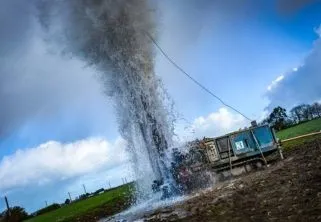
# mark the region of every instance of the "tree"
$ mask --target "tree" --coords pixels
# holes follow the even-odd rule
[[[276,130],[280,130],[284,128],[286,126],[286,122],[287,118],[286,109],[283,108],[279,106],[275,108],[274,108],[272,112],[269,116],[268,121]]]
[[[306,112],[305,114],[306,105],[302,104],[303,105],[299,105],[291,109],[290,112],[293,119],[296,123],[299,123],[305,120]]]
[[[5,221],[8,222],[20,222],[26,220],[28,217],[28,215],[24,208],[17,206],[14,207],[10,208],[10,216],[9,216],[7,211],[2,212],[0,216],[1,219],[1,217],[6,218]]]
[[[311,105],[311,109],[313,114],[313,117],[316,117],[314,118],[319,117],[320,119],[321,115],[321,104],[317,102]]]
[[[313,113],[311,105],[303,104],[302,106],[303,112],[303,116],[305,121],[307,121],[313,119]]]

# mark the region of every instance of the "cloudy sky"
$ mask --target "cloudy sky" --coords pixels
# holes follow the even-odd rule
[[[110,98],[104,95],[96,72],[81,61],[60,55],[53,46],[48,44],[36,18],[36,13],[31,1],[19,0],[2,0],[0,4],[0,197],[7,195],[12,204],[23,206],[30,212],[44,206],[45,200],[49,203],[65,201],[68,192],[75,196],[81,194],[84,183],[89,191],[108,186],[109,181],[113,187],[122,183],[121,177],[132,178],[128,156],[126,154],[126,142],[118,135],[115,115]],[[190,74],[226,101],[240,110],[252,119],[262,119],[268,110],[278,105],[288,108],[303,102],[321,101],[321,1],[303,0],[289,1],[285,0],[257,1],[251,0],[233,1],[185,0],[166,0],[157,3],[158,42],[165,51]],[[176,130],[182,140],[198,137],[219,135],[245,126],[249,123],[241,116],[226,108],[187,79],[160,54],[156,54],[156,73],[161,78],[175,104],[175,109],[179,116]],[[5,207],[0,200],[0,211]]]

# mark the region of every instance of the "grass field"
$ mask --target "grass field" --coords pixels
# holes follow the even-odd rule
[[[96,218],[98,219],[102,217],[108,216],[116,213],[124,209],[128,205],[128,201],[130,198],[130,196],[132,185],[125,185],[87,199],[72,203],[56,210],[47,213],[27,220],[29,222],[37,222],[70,221],[92,221]]]
[[[319,118],[291,127],[277,132],[277,137],[282,140],[287,139],[298,136],[314,132],[317,132],[321,130],[321,118]],[[290,148],[316,139],[321,138],[321,135],[313,135],[315,136],[311,136],[294,140],[292,141],[285,142],[281,145],[286,149]]]
[[[278,132],[277,133],[278,138],[282,140],[285,139],[291,138],[293,137],[302,135],[314,132],[317,132],[321,130],[321,118],[319,118],[300,124],[297,125]]]

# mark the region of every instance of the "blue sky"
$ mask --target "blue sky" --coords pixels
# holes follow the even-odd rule
[[[29,212],[44,206],[45,199],[50,203],[63,201],[66,197],[66,192],[70,191],[77,195],[81,193],[81,184],[85,183],[91,192],[105,185],[110,180],[114,186],[121,183],[120,175],[132,178],[125,150],[127,145],[119,136],[112,101],[104,95],[98,78],[94,69],[85,66],[83,62],[61,56],[48,46],[33,14],[32,6],[21,0],[11,1],[5,0],[0,8],[0,45],[0,81],[0,122],[3,127],[0,130],[0,196],[7,195],[13,204],[24,206]],[[317,101],[321,100],[320,73],[319,59],[321,50],[319,37],[316,31],[321,23],[321,3],[317,2],[293,8],[291,5],[279,6],[279,1],[254,1],[248,0],[237,4],[231,1],[199,1],[167,0],[157,4],[158,42],[168,54],[189,73],[218,95],[253,119],[261,119],[267,109],[279,104],[288,108],[298,103]],[[175,104],[175,109],[180,115],[176,130],[184,138],[218,135],[242,127],[248,123],[238,115],[227,109],[187,79],[161,55],[157,52],[155,72],[162,80]],[[285,77],[268,90],[268,86],[281,75]],[[183,126],[188,126],[194,134],[183,130]],[[5,207],[0,200],[0,211]],[[17,21],[17,13],[23,18]],[[63,159],[59,162],[54,161],[55,158]],[[295,73],[292,68],[299,68]]]

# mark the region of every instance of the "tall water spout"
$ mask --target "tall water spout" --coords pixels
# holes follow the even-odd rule
[[[162,91],[154,72],[154,61],[153,46],[146,33],[155,35],[155,29],[153,13],[147,0],[67,0],[63,1],[43,0],[39,2],[39,17],[43,26],[53,38],[59,41],[59,45],[64,45],[63,51],[68,54],[81,59],[96,69],[100,74],[106,93],[113,98],[119,125],[119,131],[124,139],[127,140],[135,174],[137,179],[137,183],[140,194],[148,195],[151,191],[151,185],[154,180],[161,180],[172,184],[169,169],[169,162],[166,151],[172,143],[172,128],[168,116],[160,95]]]

